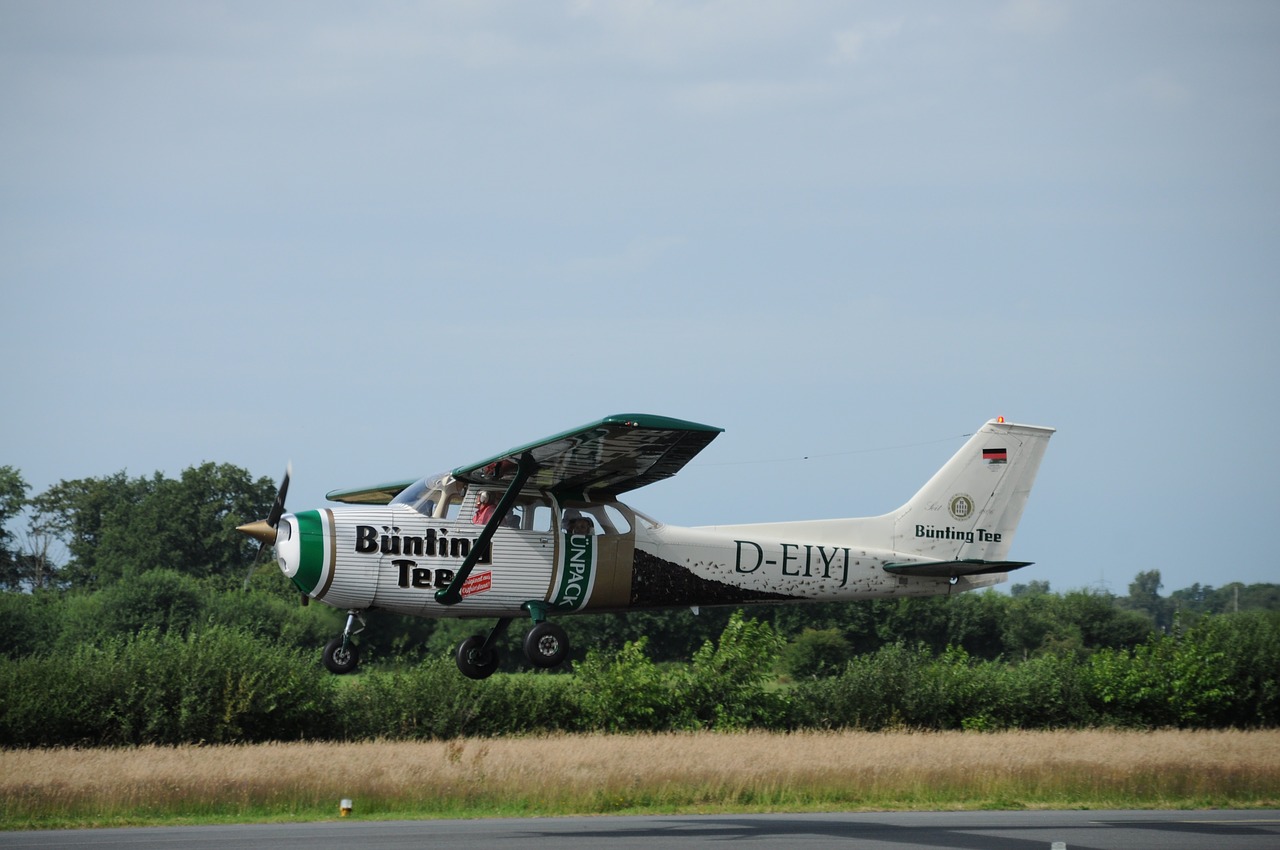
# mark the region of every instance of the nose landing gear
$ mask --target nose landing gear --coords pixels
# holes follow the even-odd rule
[[[348,618],[342,635],[328,642],[323,651],[323,663],[328,670],[336,674],[346,674],[355,670],[359,663],[359,646],[351,639],[366,628],[365,622],[359,611],[353,609],[348,611]],[[358,620],[361,627],[353,631],[353,625]]]

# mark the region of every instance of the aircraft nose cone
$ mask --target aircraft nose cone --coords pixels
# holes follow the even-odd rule
[[[265,520],[259,520],[254,522],[238,526],[236,530],[266,545],[275,545],[278,530]]]
[[[274,542],[277,564],[286,577],[294,579],[298,572],[302,558],[301,536],[296,527],[296,517],[291,514],[286,514],[280,520],[276,528],[276,534]]]

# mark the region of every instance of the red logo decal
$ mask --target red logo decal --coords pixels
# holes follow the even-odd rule
[[[479,573],[475,573],[468,577],[460,589],[460,596],[463,597],[490,590],[492,585],[492,571],[486,571]]]

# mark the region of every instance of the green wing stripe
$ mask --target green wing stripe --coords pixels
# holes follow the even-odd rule
[[[323,572],[324,558],[324,527],[319,511],[298,512],[295,516],[300,530],[300,560],[299,567],[293,578],[295,585],[305,593],[310,594],[316,587]]]

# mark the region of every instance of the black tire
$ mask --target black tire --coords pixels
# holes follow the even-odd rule
[[[553,623],[544,621],[533,626],[526,635],[523,646],[526,657],[535,667],[550,668],[560,664],[567,656],[570,648],[567,634],[563,628]]]
[[[356,669],[359,663],[359,646],[352,641],[348,641],[346,649],[343,649],[343,639],[339,637],[328,642],[324,648],[323,655],[324,666],[332,673],[341,675],[350,673]]]
[[[456,663],[462,674],[472,679],[479,680],[487,678],[495,672],[499,664],[500,659],[497,650],[492,647],[483,650],[485,638],[479,635],[475,635],[464,640],[459,644],[456,655]]]

